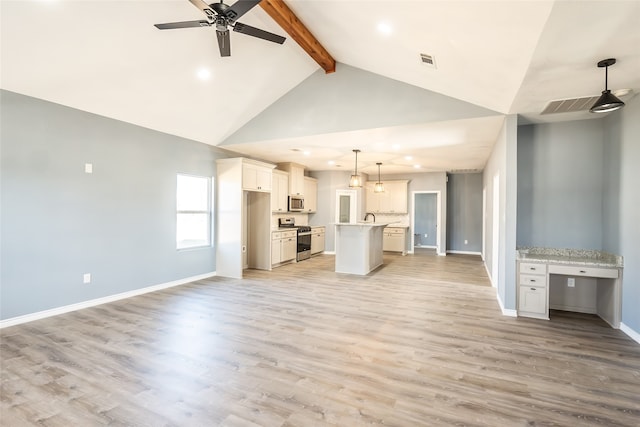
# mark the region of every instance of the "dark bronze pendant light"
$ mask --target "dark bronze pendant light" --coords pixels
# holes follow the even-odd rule
[[[611,92],[608,88],[608,67],[613,65],[617,62],[615,58],[610,58],[598,62],[597,65],[600,68],[605,67],[605,89],[600,97],[590,109],[590,112],[595,113],[601,113],[613,111],[621,108],[625,105],[624,102],[619,99],[614,95]]]

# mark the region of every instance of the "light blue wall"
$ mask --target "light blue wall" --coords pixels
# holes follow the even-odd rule
[[[503,309],[510,310],[516,310],[516,282],[515,278],[516,262],[516,215],[518,194],[517,189],[517,153],[518,149],[517,120],[516,115],[508,115],[483,172],[483,188],[486,194],[486,204],[485,227],[486,232],[485,253],[485,265],[491,276]],[[495,214],[498,218],[498,233],[499,237],[497,271],[493,269],[493,220]],[[498,202],[498,212],[494,211],[493,194],[494,176],[499,175]]]
[[[519,126],[518,131],[518,183],[517,246],[592,249],[601,249],[603,228],[602,206],[603,200],[603,129],[601,120],[583,120],[569,122]]]
[[[1,259],[0,319],[6,319],[208,273],[215,270],[214,248],[176,252],[175,229],[175,201],[176,173],[215,176],[215,158],[229,156],[223,151],[213,147],[3,90],[0,94],[1,114]],[[82,284],[83,273],[92,273],[92,284]],[[85,162],[93,164],[93,174],[84,173]]]
[[[221,145],[279,139],[346,131],[415,124],[438,121],[491,116],[499,113],[472,104],[343,64],[337,64],[337,72],[326,75],[323,70],[319,70],[267,108],[224,141]]]
[[[640,166],[640,96],[635,95],[623,109],[610,114],[604,121],[605,163],[603,249],[607,251],[619,254],[624,257],[622,323],[640,336]]]
[[[469,174],[448,174],[447,223],[447,249],[453,251],[482,252],[482,225],[483,211],[482,200],[483,178],[482,173]]]

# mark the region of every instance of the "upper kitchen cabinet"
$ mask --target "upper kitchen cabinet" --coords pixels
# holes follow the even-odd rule
[[[289,173],[289,195],[301,195],[305,196],[304,191],[304,166],[294,163],[278,163],[278,169],[285,171]]]
[[[303,176],[304,184],[304,193],[303,191],[304,199],[304,212],[311,213],[315,213],[317,209],[317,179],[311,177]]]
[[[244,190],[251,191],[257,191],[270,192],[272,189],[272,171],[274,166],[261,162],[255,161],[248,159],[243,159],[242,166],[242,186]]]
[[[399,213],[406,214],[408,211],[408,180],[396,180],[392,181],[384,181],[385,192],[375,194],[374,190],[375,182],[371,181],[366,182],[366,211],[374,213]]]
[[[271,204],[273,212],[287,212],[288,208],[289,177],[288,173],[278,170],[273,170],[272,188],[271,195]]]

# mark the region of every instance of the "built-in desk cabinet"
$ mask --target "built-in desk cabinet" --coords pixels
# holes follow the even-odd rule
[[[621,319],[621,269],[616,267],[605,267],[567,263],[557,263],[552,261],[538,262],[528,262],[518,260],[517,265],[518,291],[517,307],[519,316],[549,319],[549,310],[552,309],[597,314],[614,328],[619,328]]]
[[[547,275],[547,268],[546,264],[540,264],[519,262],[518,275],[518,314],[522,316],[548,319],[548,314],[547,302],[548,298]]]

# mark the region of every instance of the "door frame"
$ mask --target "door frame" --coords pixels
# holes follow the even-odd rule
[[[446,253],[442,251],[441,236],[441,191],[412,191],[411,204],[411,213],[410,217],[411,219],[410,236],[411,244],[409,253],[414,253],[415,247],[414,235],[415,225],[415,215],[416,195],[421,194],[436,194],[436,251],[438,255],[446,256]]]

